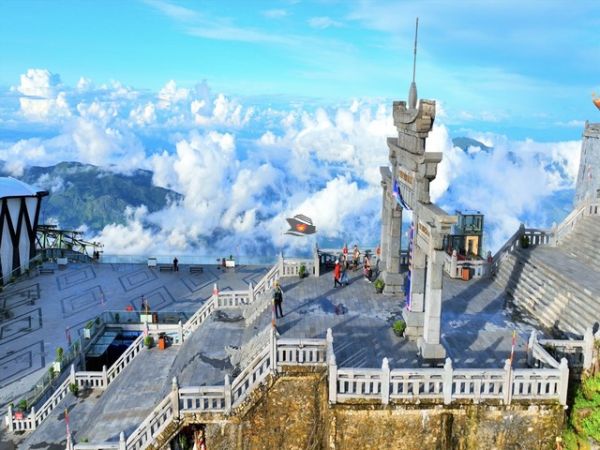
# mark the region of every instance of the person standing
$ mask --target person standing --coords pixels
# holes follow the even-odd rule
[[[353,251],[353,270],[357,270],[359,265],[360,256],[360,252],[357,245],[355,245]]]
[[[372,272],[370,260],[369,255],[367,252],[364,257],[363,264],[363,271],[364,275],[367,280],[367,281],[371,282]]]
[[[334,288],[338,287],[337,286],[337,285],[342,286],[341,280],[341,268],[340,261],[336,259],[335,263],[334,272]]]
[[[178,271],[178,260],[176,256],[173,260],[173,271],[176,272]]]
[[[346,285],[347,286],[349,285],[348,276],[348,268],[349,266],[347,257],[343,254],[341,257],[341,280],[340,278],[341,283]]]
[[[283,293],[282,289],[278,281],[275,282],[273,296],[273,300],[276,318],[285,317],[282,311]]]

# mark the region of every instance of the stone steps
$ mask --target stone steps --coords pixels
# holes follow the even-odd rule
[[[526,310],[537,318],[544,326],[551,327],[555,326],[564,331],[579,334],[583,334],[585,327],[594,323],[600,316],[600,303],[595,298],[592,291],[571,278],[548,264],[548,258],[563,261],[567,264],[576,265],[575,259],[568,257],[560,248],[552,249],[537,249],[522,250],[505,256],[495,277],[495,282],[504,287],[513,298],[516,305]]]

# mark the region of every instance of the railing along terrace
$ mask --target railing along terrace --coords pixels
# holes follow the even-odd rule
[[[269,341],[243,369],[241,373],[230,383],[228,374],[222,386],[179,387],[174,377],[171,390],[125,442],[122,433],[119,449],[146,449],[164,430],[172,420],[179,419],[186,414],[202,413],[229,414],[246,400],[250,392],[265,380],[269,374],[275,374],[291,365],[326,366],[329,379],[329,400],[331,404],[364,400],[384,404],[394,401],[402,402],[427,401],[449,404],[456,400],[476,402],[494,400],[509,405],[512,400],[557,401],[565,405],[568,377],[567,361],[563,359],[556,369],[528,369],[512,368],[508,359],[503,369],[454,369],[448,357],[443,368],[389,369],[388,359],[384,357],[381,369],[357,368],[337,368],[332,333],[328,330],[326,339],[298,339],[278,338],[271,328]]]
[[[574,228],[577,223],[586,216],[595,216],[600,214],[600,202],[598,201],[586,200],[577,206],[556,228],[554,232],[554,236],[555,244],[560,243]]]
[[[549,349],[553,353],[552,358],[566,358],[570,367],[579,368],[586,370],[591,368],[594,363],[594,349],[595,341],[600,339],[600,330],[594,335],[592,327],[588,327],[585,332],[582,340],[552,339],[538,339],[535,330],[531,334],[528,347],[539,346],[545,349]]]

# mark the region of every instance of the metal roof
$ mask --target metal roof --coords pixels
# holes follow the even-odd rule
[[[27,184],[21,181],[11,177],[0,177],[0,198],[13,197],[22,197],[39,196],[47,195],[47,191],[39,189],[33,186]]]

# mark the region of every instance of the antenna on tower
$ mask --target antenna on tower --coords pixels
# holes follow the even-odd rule
[[[413,75],[412,82],[415,82],[416,66],[417,46],[418,26],[418,18],[417,16],[416,21],[415,36],[414,47],[414,51],[413,70]]]
[[[413,76],[409,91],[409,97],[408,101],[410,109],[415,109],[417,101],[417,91],[415,79],[416,73],[416,64],[417,46],[418,24],[418,17],[416,18],[415,39],[414,48],[413,71]]]

